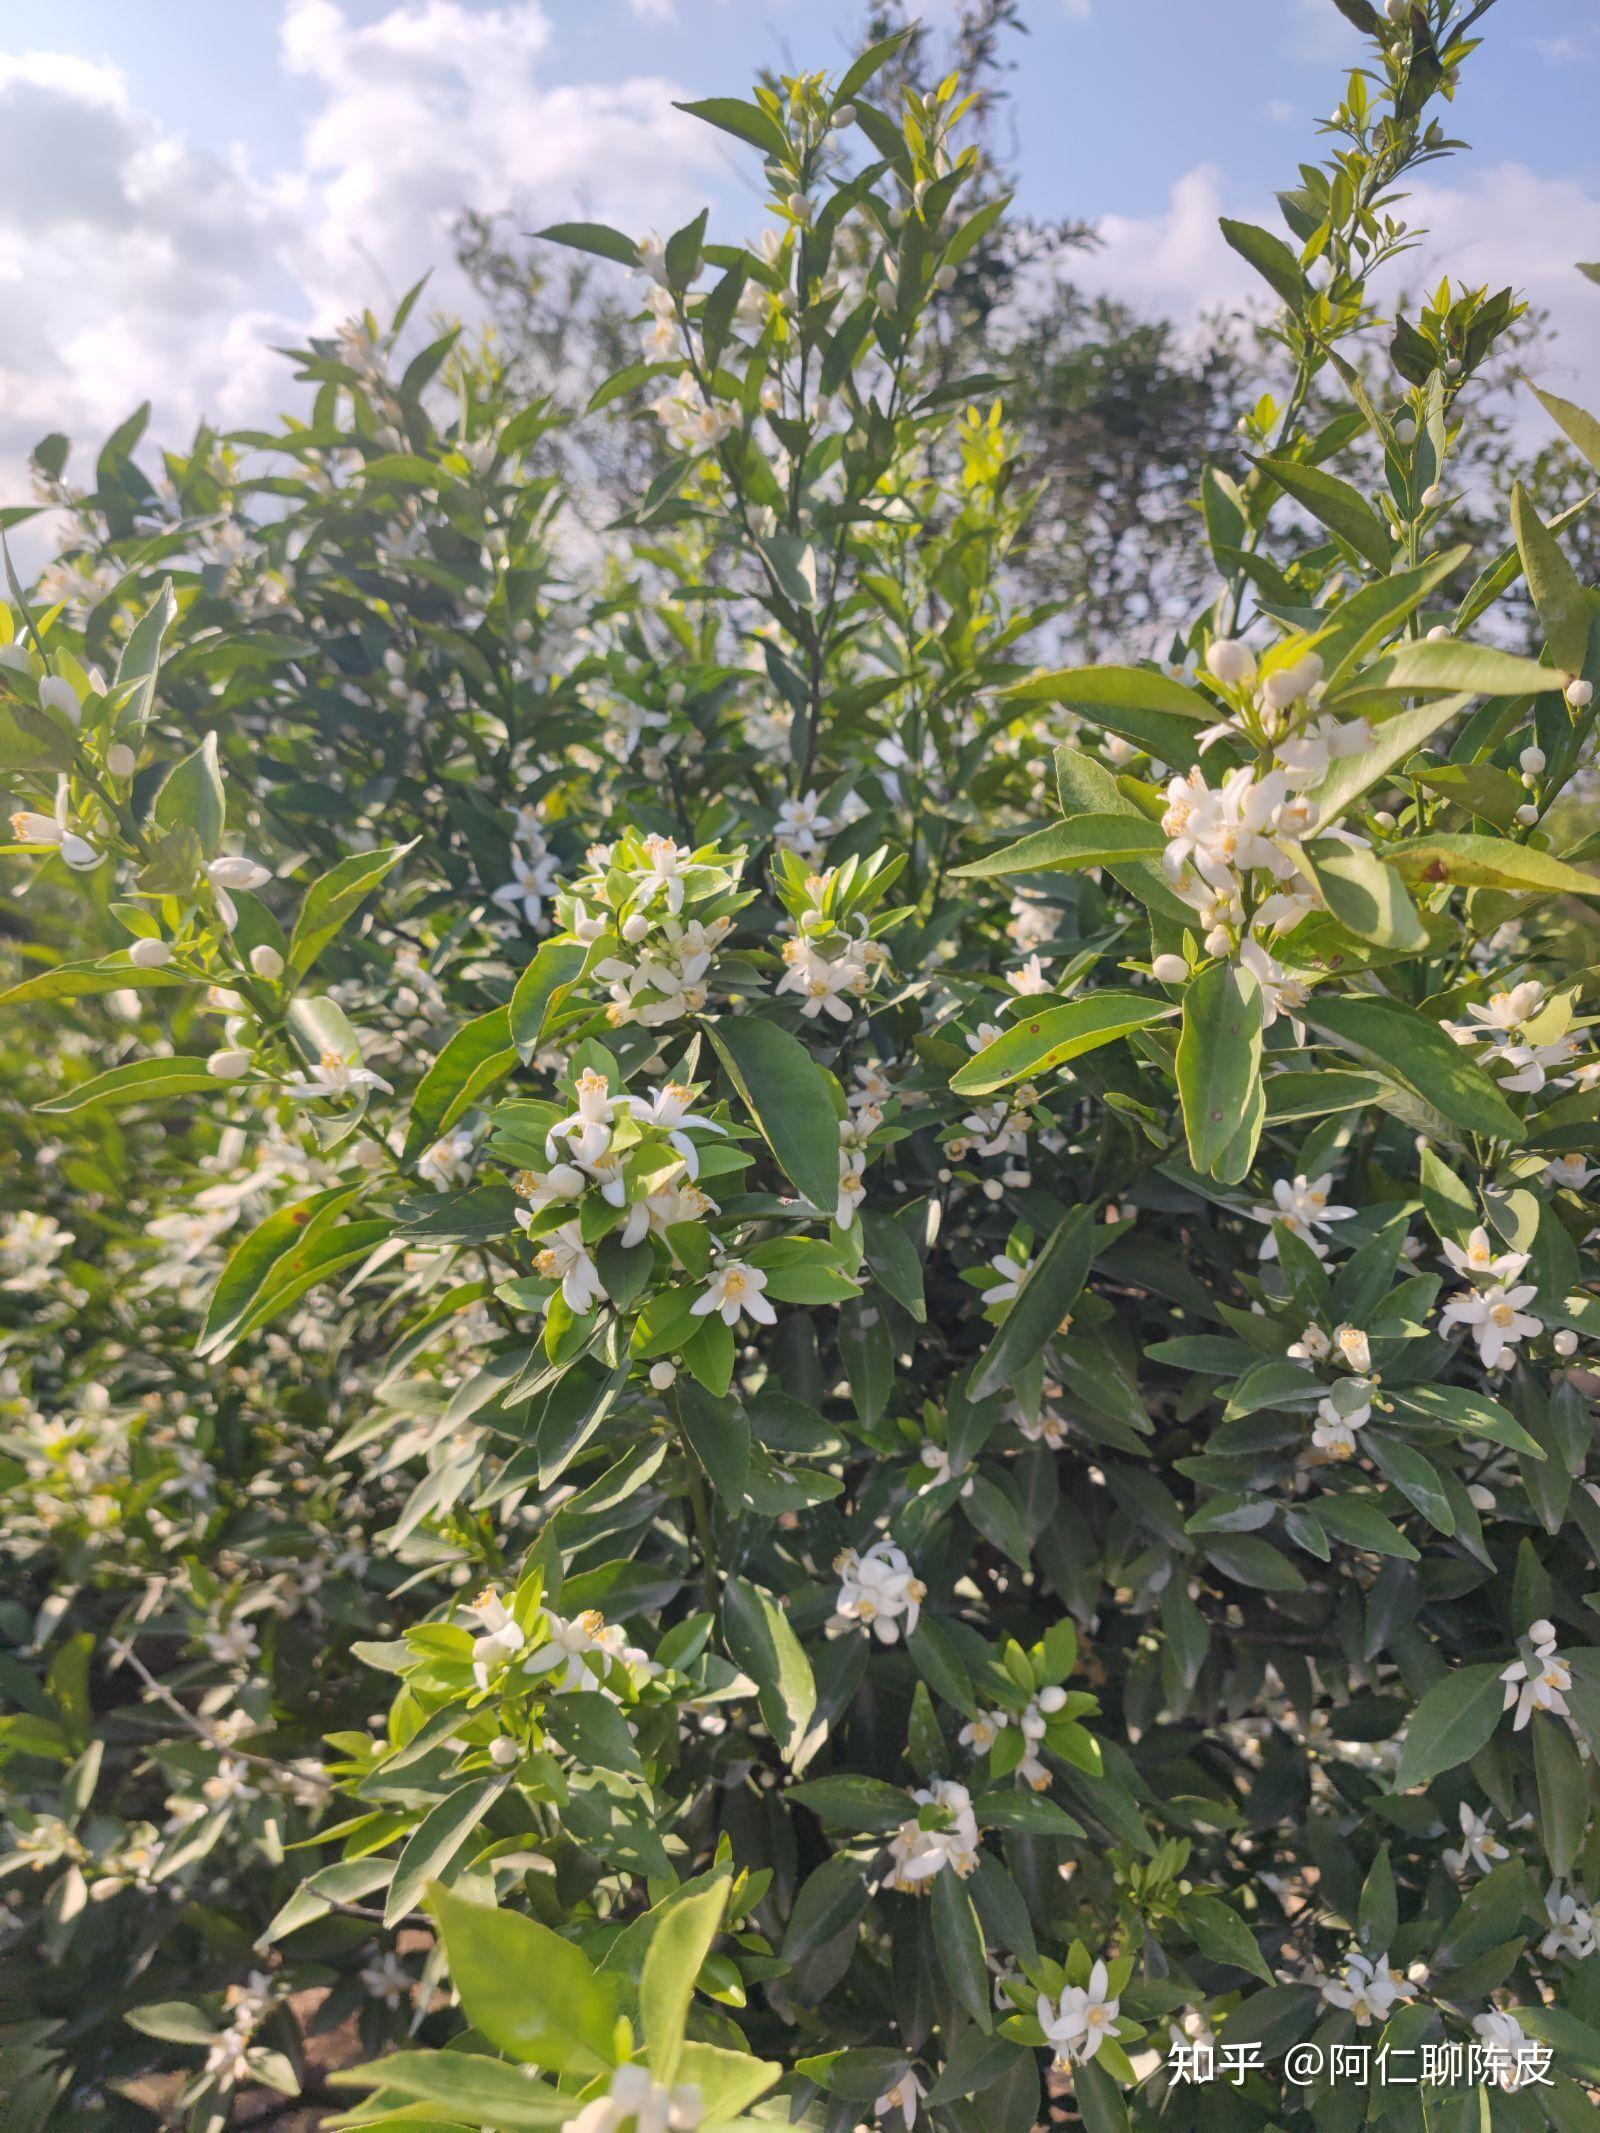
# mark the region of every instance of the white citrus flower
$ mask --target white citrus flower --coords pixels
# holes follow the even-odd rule
[[[535,1260],[536,1271],[542,1278],[558,1282],[565,1302],[580,1317],[608,1296],[596,1265],[589,1252],[578,1220],[570,1220],[545,1236]]]
[[[1528,1634],[1533,1656],[1531,1665],[1520,1655],[1499,1676],[1506,1686],[1503,1710],[1515,1707],[1514,1732],[1525,1729],[1535,1709],[1556,1716],[1567,1716],[1565,1693],[1571,1687],[1570,1669],[1557,1650],[1553,1625],[1543,1618],[1531,1625]]]
[[[1273,1222],[1281,1221],[1289,1231],[1311,1246],[1318,1256],[1326,1258],[1329,1246],[1319,1233],[1357,1213],[1354,1207],[1330,1203],[1328,1196],[1332,1185],[1332,1173],[1325,1173],[1311,1181],[1304,1174],[1276,1181],[1272,1187],[1273,1201],[1270,1206],[1262,1205],[1250,1209],[1251,1218],[1270,1225],[1258,1255],[1263,1260],[1277,1257],[1277,1240],[1270,1227]]]
[[[1450,1240],[1443,1240],[1442,1249],[1445,1257],[1456,1272],[1465,1277],[1503,1283],[1513,1281],[1527,1263],[1529,1254],[1508,1251],[1496,1254],[1485,1227],[1481,1225],[1472,1230],[1465,1248]]]
[[[691,1314],[704,1317],[716,1313],[729,1328],[737,1326],[742,1313],[763,1324],[775,1324],[777,1313],[765,1296],[766,1276],[762,1271],[737,1259],[722,1262],[714,1271],[709,1285],[691,1307]]]
[[[909,1894],[926,1893],[934,1877],[948,1868],[964,1879],[977,1869],[979,1832],[968,1789],[955,1780],[936,1780],[927,1788],[914,1790],[909,1797],[918,1808],[935,1807],[942,1810],[948,1825],[942,1828],[925,1828],[919,1818],[909,1818],[891,1838],[889,1848],[893,1862],[888,1879],[892,1887]]]
[[[868,1629],[877,1640],[888,1645],[899,1641],[902,1625],[907,1635],[916,1629],[927,1587],[915,1576],[905,1552],[887,1537],[872,1544],[863,1554],[846,1548],[833,1564],[842,1579],[833,1617],[827,1628],[835,1636],[857,1626]]]
[[[1471,1329],[1478,1343],[1480,1358],[1486,1368],[1494,1368],[1513,1353],[1516,1344],[1543,1331],[1541,1320],[1524,1310],[1538,1292],[1532,1283],[1508,1289],[1496,1281],[1483,1289],[1461,1291],[1447,1301],[1440,1318],[1441,1331],[1459,1323]]]
[[[1460,1848],[1446,1848],[1442,1854],[1444,1864],[1453,1873],[1464,1874],[1469,1865],[1484,1874],[1510,1856],[1508,1849],[1493,1832],[1488,1817],[1477,1815],[1468,1802],[1463,1801],[1458,1809],[1462,1840]]]
[[[1357,1953],[1351,1955],[1340,1978],[1324,1981],[1321,1995],[1326,2004],[1351,2012],[1359,2028],[1386,2021],[1397,2002],[1413,1999],[1416,1988],[1405,1976],[1390,1967],[1387,1953],[1372,1957]]]
[[[1054,2050],[1056,2067],[1064,2070],[1093,2059],[1107,2036],[1114,2032],[1121,2002],[1110,1995],[1107,1965],[1097,1958],[1085,1987],[1067,1987],[1055,2002],[1041,1993],[1035,2008],[1046,2042]]]

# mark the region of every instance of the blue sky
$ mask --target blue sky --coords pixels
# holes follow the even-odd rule
[[[0,476],[11,493],[25,444],[57,425],[88,438],[148,393],[174,435],[203,411],[222,421],[254,419],[291,398],[271,345],[398,290],[431,265],[441,306],[465,300],[447,256],[450,211],[468,204],[552,219],[581,207],[636,228],[671,225],[709,198],[730,235],[758,228],[761,204],[736,150],[673,112],[673,98],[740,90],[760,64],[837,67],[852,49],[860,0],[199,0],[10,0],[0,19],[0,283]],[[1217,213],[1269,216],[1272,194],[1318,146],[1314,118],[1335,103],[1356,40],[1329,0],[1024,0],[1032,35],[1013,41],[1005,137],[1015,139],[1022,205],[1033,214],[1095,218],[1106,241],[1080,277],[1147,308],[1181,316],[1250,299],[1251,279],[1215,236]],[[1549,382],[1600,399],[1599,294],[1571,271],[1574,259],[1600,257],[1600,0],[1501,0],[1485,23],[1490,48],[1466,73],[1455,118],[1473,153],[1430,174],[1417,203],[1434,231],[1418,267],[1521,283],[1557,320]]]

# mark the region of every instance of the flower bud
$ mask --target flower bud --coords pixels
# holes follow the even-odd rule
[[[1456,357],[1450,357],[1443,366],[1446,377],[1455,378],[1461,374],[1463,367],[1462,359]]]
[[[1540,1618],[1529,1624],[1527,1634],[1528,1640],[1537,1645],[1556,1642],[1556,1631],[1554,1625],[1548,1618]]]
[[[1066,1690],[1058,1685],[1051,1685],[1040,1690],[1035,1699],[1039,1709],[1048,1715],[1053,1715],[1064,1707],[1066,1699]]]
[[[1593,699],[1594,692],[1593,685],[1587,680],[1580,677],[1572,680],[1567,686],[1565,692],[1565,699],[1570,708],[1577,710],[1587,708]]]
[[[173,959],[173,949],[166,940],[156,937],[142,937],[134,942],[128,950],[129,961],[139,969],[154,969],[166,966]]]
[[[1423,508],[1430,509],[1436,507],[1442,500],[1444,491],[1439,483],[1432,483],[1421,492],[1420,502]]]
[[[1430,628],[1427,633],[1427,642],[1440,642],[1449,641],[1451,633],[1447,625],[1437,624]]]
[[[1208,955],[1220,958],[1228,953],[1231,945],[1229,933],[1224,926],[1218,925],[1210,930],[1206,935],[1203,944]]]
[[[1156,956],[1151,966],[1152,977],[1164,984],[1177,984],[1185,982],[1188,976],[1188,967],[1184,957],[1175,953],[1167,953]]]
[[[81,723],[82,709],[80,698],[71,683],[60,677],[46,676],[38,684],[38,695],[41,706],[55,711],[66,718],[75,729]]]
[[[1250,648],[1240,640],[1221,638],[1212,641],[1206,652],[1206,665],[1213,677],[1225,686],[1234,686],[1251,681],[1256,673],[1256,661]]]
[[[832,126],[842,129],[854,125],[857,115],[855,106],[848,102],[836,106],[832,114]]]
[[[502,1768],[507,1768],[519,1761],[521,1752],[516,1742],[510,1738],[502,1736],[490,1743],[489,1754],[493,1763]]]
[[[1375,826],[1385,831],[1392,831],[1396,825],[1396,817],[1387,810],[1377,810],[1372,817]]]
[[[284,959],[280,952],[268,944],[262,943],[251,950],[249,957],[250,967],[257,976],[269,980],[275,980],[282,976],[285,966]]]
[[[1545,771],[1547,761],[1544,751],[1536,745],[1522,749],[1519,759],[1520,768],[1525,773],[1536,775]]]
[[[1409,13],[1409,0],[1385,0],[1385,12],[1391,22],[1398,24],[1405,21]]]
[[[1410,415],[1402,415],[1394,422],[1394,434],[1397,444],[1408,447],[1415,442],[1417,435],[1417,424]]]
[[[1518,823],[1526,827],[1530,827],[1536,824],[1539,818],[1537,807],[1529,803],[1525,803],[1517,808],[1515,818]]]
[[[654,1390],[661,1392],[668,1390],[676,1381],[677,1371],[673,1363],[662,1358],[652,1364],[649,1371],[649,1383]]]
[[[1554,1346],[1557,1354],[1565,1359],[1576,1353],[1578,1345],[1578,1335],[1569,1329],[1562,1329],[1554,1335]]]
[[[132,748],[121,742],[111,744],[106,753],[106,769],[114,779],[125,780],[132,777],[137,766],[137,758]]]
[[[625,920],[620,929],[622,939],[629,944],[636,944],[645,938],[649,930],[649,918],[643,913],[634,913]]]
[[[241,1048],[225,1048],[212,1053],[206,1061],[207,1072],[216,1079],[230,1081],[242,1078],[250,1069],[252,1061],[249,1051]]]

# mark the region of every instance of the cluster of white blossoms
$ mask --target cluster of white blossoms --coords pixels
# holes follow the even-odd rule
[[[1359,2028],[1386,2022],[1397,2004],[1415,1998],[1417,1986],[1407,1975],[1391,1967],[1387,1953],[1370,1956],[1358,1952],[1350,1954],[1341,1975],[1321,1981],[1321,1996],[1326,2005],[1350,2012]]]
[[[980,1834],[968,1788],[956,1781],[940,1779],[911,1793],[912,1802],[925,1813],[904,1821],[890,1839],[891,1868],[887,1878],[891,1887],[908,1894],[930,1894],[933,1878],[948,1868],[964,1879],[977,1869]]]
[[[914,1573],[906,1554],[890,1538],[874,1542],[863,1554],[849,1547],[837,1557],[833,1567],[842,1580],[833,1615],[827,1626],[827,1634],[834,1637],[856,1628],[867,1630],[882,1644],[892,1644],[916,1629],[927,1588]]]
[[[1196,910],[1210,954],[1226,954],[1249,925],[1284,932],[1312,908],[1314,898],[1296,864],[1294,848],[1318,827],[1317,809],[1304,792],[1321,780],[1333,760],[1371,745],[1371,729],[1361,720],[1342,726],[1331,718],[1311,715],[1323,681],[1321,662],[1314,652],[1268,673],[1257,689],[1255,656],[1240,642],[1223,639],[1209,647],[1208,666],[1235,706],[1229,718],[1198,736],[1202,751],[1221,740],[1242,738],[1255,749],[1272,748],[1277,766],[1266,772],[1240,765],[1213,786],[1199,767],[1169,780],[1161,826],[1168,842],[1163,865],[1177,893]],[[1251,877],[1263,874],[1271,883],[1263,896]]]
[[[0,1290],[22,1294],[43,1288],[54,1279],[52,1271],[55,1261],[75,1240],[56,1218],[29,1209],[6,1215],[0,1223]]]
[[[1370,1377],[1371,1357],[1369,1337],[1365,1330],[1350,1324],[1340,1324],[1331,1335],[1314,1322],[1307,1325],[1299,1339],[1287,1346],[1287,1358],[1317,1365],[1342,1365],[1353,1375],[1334,1381],[1316,1407],[1311,1448],[1325,1459],[1344,1460],[1354,1457],[1357,1447],[1356,1433],[1370,1420],[1374,1387]]]
[[[890,954],[883,942],[873,937],[864,915],[841,925],[825,909],[838,870],[807,877],[802,905],[794,914],[796,931],[783,945],[782,955],[786,968],[775,987],[776,993],[797,995],[802,1016],[809,1021],[824,1015],[840,1023],[849,1023],[860,1011],[874,983],[890,966]]]
[[[708,399],[691,370],[687,369],[649,404],[671,445],[680,452],[692,454],[714,449],[741,424],[739,410],[729,403]]]
[[[491,901],[530,930],[538,931],[544,923],[547,905],[560,881],[560,860],[548,844],[539,808],[526,805],[518,810],[510,852],[511,879],[494,890]]]
[[[871,1136],[883,1122],[883,1113],[875,1103],[864,1103],[853,1107],[839,1125],[839,1194],[834,1218],[839,1228],[847,1228],[854,1219],[866,1197],[865,1173]]]
[[[744,853],[726,854],[711,846],[692,849],[659,834],[641,835],[630,828],[612,845],[592,845],[587,855],[589,871],[557,900],[564,928],[577,942],[602,948],[589,973],[609,993],[608,1017],[613,1027],[663,1027],[703,1010],[710,999],[709,977],[717,949],[731,929]]]
[[[1553,1069],[1569,1064],[1578,1054],[1579,1043],[1566,1026],[1571,1014],[1565,1002],[1551,1002],[1542,983],[1530,978],[1491,995],[1487,1004],[1470,1004],[1466,1020],[1442,1025],[1464,1047],[1482,1046],[1478,1061],[1498,1076],[1501,1088],[1507,1092],[1536,1093],[1544,1089]],[[1554,1086],[1569,1086],[1571,1077],[1556,1078]]]
[[[633,2133],[695,2133],[705,2116],[701,2087],[691,2082],[669,2087],[654,2080],[645,2066],[632,2064],[619,2067],[612,2076],[607,2094],[590,2100],[561,2126],[560,2133],[622,2133],[625,2127]]]
[[[518,1660],[517,1672],[530,1679],[545,1681],[551,1693],[598,1693],[622,1702],[619,1680],[635,1690],[660,1670],[643,1650],[630,1644],[620,1625],[608,1623],[599,1609],[589,1609],[570,1619],[542,1607],[525,1630],[493,1587],[488,1587],[467,1605],[476,1632],[472,1653],[474,1675],[482,1689],[507,1661]]]
[[[1108,1969],[1103,1959],[1095,1960],[1085,1986],[1067,1986],[1054,2002],[1047,1994],[1039,1994],[1036,2012],[1046,2043],[1053,2049],[1055,2067],[1063,2072],[1092,2060],[1107,2037],[1114,2033],[1121,2001],[1110,1994]]]
[[[1572,1684],[1570,1668],[1557,1649],[1555,1626],[1545,1617],[1532,1622],[1526,1635],[1531,1657],[1519,1656],[1504,1669],[1499,1678],[1506,1684],[1503,1710],[1514,1710],[1513,1731],[1526,1728],[1535,1710],[1562,1718],[1568,1714],[1566,1695]]]
[[[545,1171],[522,1170],[514,1184],[525,1205],[517,1210],[516,1221],[539,1246],[534,1265],[541,1278],[551,1281],[575,1315],[581,1316],[608,1297],[594,1252],[602,1234],[616,1234],[624,1250],[658,1237],[670,1248],[673,1229],[704,1222],[717,1205],[698,1185],[700,1154],[693,1133],[725,1134],[726,1128],[694,1110],[695,1090],[687,1084],[668,1083],[643,1096],[613,1091],[608,1075],[586,1067],[574,1083],[575,1109],[549,1127],[544,1143]],[[586,1226],[582,1207],[592,1193],[605,1205],[605,1231]]]
[[[1581,1962],[1598,1951],[1600,1931],[1586,1896],[1581,1890],[1564,1891],[1556,1881],[1547,1890],[1544,1901],[1548,1928],[1540,1943],[1540,1953],[1549,1959],[1566,1958]]]
[[[1052,1775],[1039,1754],[1039,1744],[1045,1739],[1051,1719],[1064,1709],[1069,1693],[1060,1685],[1048,1685],[1036,1691],[1019,1714],[1002,1709],[987,1710],[961,1728],[957,1744],[971,1748],[975,1754],[987,1754],[1008,1729],[1019,1730],[1026,1746],[1016,1770],[1017,1781],[1040,1793],[1051,1788]]]
[[[1538,1293],[1535,1284],[1516,1282],[1530,1255],[1509,1250],[1496,1254],[1484,1226],[1472,1231],[1465,1249],[1447,1239],[1442,1249],[1456,1273],[1471,1284],[1447,1300],[1439,1318],[1441,1332],[1459,1324],[1471,1330],[1485,1369],[1506,1369],[1514,1359],[1516,1345],[1543,1332],[1543,1322],[1526,1309]]]
[[[821,851],[830,837],[860,818],[868,810],[853,792],[834,804],[835,812],[830,815],[822,811],[821,796],[813,790],[782,802],[778,807],[773,839],[779,849],[792,852],[799,858],[811,859]]]

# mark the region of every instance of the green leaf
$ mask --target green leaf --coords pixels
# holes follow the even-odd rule
[[[1493,1734],[1505,1701],[1499,1662],[1460,1667],[1433,1685],[1421,1699],[1407,1729],[1393,1786],[1397,1793],[1425,1783],[1475,1756]]]
[[[1328,1532],[1353,1547],[1386,1556],[1417,1561],[1419,1551],[1369,1500],[1354,1494],[1325,1492],[1312,1499],[1306,1506]]]
[[[118,1107],[204,1091],[216,1092],[224,1086],[209,1074],[202,1060],[181,1057],[145,1059],[116,1067],[34,1107],[41,1114],[59,1115],[102,1104]]]
[[[616,2022],[620,2011],[616,1979],[595,1969],[577,1947],[528,1915],[461,1899],[437,1885],[428,1891],[427,1906],[440,1927],[451,1978],[468,2021],[497,2049],[512,2058],[563,2073],[592,2075],[614,2064]]]
[[[1534,394],[1595,472],[1600,473],[1600,420],[1577,405],[1533,385]]]
[[[420,2133],[441,2133],[441,2128],[463,2125],[494,2127],[497,2133],[542,2133],[542,2129],[566,2127],[573,2116],[573,2097],[528,2079],[526,2071],[480,2053],[463,2051],[395,2052],[367,2065],[335,2071],[327,2077],[335,2087],[367,2088],[434,2107],[434,2114],[421,2120]]]
[[[1514,843],[1511,839],[1461,833],[1425,836],[1397,843],[1389,863],[1410,880],[1480,886],[1539,895],[1568,894],[1600,897],[1600,877],[1579,869],[1536,847]]]
[[[296,979],[304,977],[370,893],[415,846],[415,839],[403,845],[386,846],[347,857],[308,886],[290,940],[288,968]]]
[[[1417,640],[1375,661],[1357,677],[1356,687],[1404,692],[1460,692],[1488,696],[1514,696],[1532,692],[1559,691],[1565,686],[1565,675],[1530,659],[1489,646],[1455,640]]]
[[[1558,667],[1580,675],[1586,662],[1590,631],[1590,611],[1587,596],[1575,570],[1553,534],[1543,522],[1520,481],[1514,484],[1511,498],[1513,527],[1527,583],[1544,630],[1551,658]]]
[[[159,989],[197,982],[169,969],[144,970],[132,964],[123,952],[106,958],[61,965],[16,984],[0,994],[0,1008],[10,1008],[52,1000],[86,997],[125,989]]]
[[[791,1787],[786,1797],[807,1807],[828,1826],[886,1835],[916,1815],[908,1794],[883,1781],[866,1776],[845,1774],[810,1780]]]
[[[587,958],[585,949],[578,943],[556,940],[544,942],[516,984],[510,1005],[510,1035],[525,1063],[529,1063],[541,1044],[546,1027],[582,971]]]
[[[684,1381],[678,1389],[678,1413],[686,1438],[710,1479],[716,1494],[736,1513],[743,1501],[751,1447],[750,1422],[737,1400],[717,1399],[693,1382]]]
[[[775,1024],[754,1017],[724,1018],[704,1025],[723,1064],[776,1159],[801,1196],[820,1212],[831,1213],[838,1200],[839,1158],[838,1122],[825,1075],[799,1040]]]
[[[1079,870],[1157,856],[1165,851],[1167,841],[1157,826],[1135,817],[1106,814],[1080,815],[1032,834],[983,858],[951,870],[949,878],[981,880],[1026,873]]]
[[[993,2023],[990,1979],[987,1967],[984,1935],[973,1902],[961,1877],[948,1867],[933,1878],[932,1917],[935,1944],[941,1969],[958,2002],[982,2031],[989,2032]]]
[[[720,1929],[726,1907],[727,1883],[719,1877],[702,1891],[674,1903],[653,1934],[645,1957],[640,1986],[640,2005],[644,2044],[653,2078],[669,2087],[676,2081],[688,2014],[703,1964]]]
[[[165,640],[178,611],[170,578],[164,581],[159,595],[131,632],[119,658],[112,694],[117,706],[112,728],[114,738],[137,748],[152,711]]]
[[[1010,1083],[1044,1073],[1141,1028],[1171,1017],[1176,1009],[1157,997],[1113,990],[1090,992],[1061,1006],[1024,1016],[959,1070],[950,1083],[956,1094],[982,1096]]]
[[[1537,1824],[1552,1874],[1560,1881],[1570,1874],[1582,1846],[1589,1813],[1589,1791],[1584,1765],[1567,1725],[1550,1715],[1536,1712],[1530,1721],[1540,1811]]]
[[[608,226],[591,223],[565,223],[548,227],[536,233],[537,238],[608,259],[631,268],[639,266],[639,249],[634,241]]]
[[[152,820],[159,829],[186,827],[195,831],[204,858],[213,859],[220,850],[226,819],[226,802],[218,756],[217,732],[211,731],[195,750],[175,763],[161,785],[154,802]]]
[[[1228,1905],[1216,1898],[1194,1896],[1182,1905],[1182,1918],[1202,1955],[1211,1961],[1222,1963],[1256,1976],[1269,1985],[1274,1982],[1274,1974],[1261,1952],[1255,1936],[1242,1918]]]
[[[859,1864],[845,1852],[834,1854],[806,1879],[795,1900],[780,1951],[786,1963],[797,1966],[855,1924],[865,1913],[871,1895]],[[901,1820],[905,1819],[906,1802],[900,1797]]]
[[[1264,1009],[1262,990],[1253,973],[1239,965],[1219,961],[1191,981],[1184,994],[1182,1030],[1176,1056],[1176,1071],[1191,1162],[1196,1170],[1233,1184],[1249,1171],[1266,1110],[1260,1074]]]
[[[834,108],[852,102],[886,64],[898,53],[912,33],[909,27],[892,34],[867,47],[850,65],[841,79],[834,94]]]
[[[968,1383],[967,1396],[974,1402],[1015,1383],[1023,1369],[1034,1361],[1061,1329],[1061,1322],[1080,1293],[1094,1259],[1096,1247],[1094,1212],[1091,1207],[1077,1207],[1066,1213],[1028,1273],[1007,1314]]]
[[[1487,1075],[1439,1026],[1412,1008],[1376,994],[1333,998],[1322,990],[1312,995],[1303,1012],[1307,1022],[1349,1052],[1407,1088],[1460,1129],[1517,1143],[1525,1139],[1525,1129]]]
[[[1204,725],[1214,722],[1218,711],[1213,699],[1152,668],[1109,666],[1067,669],[1037,675],[1012,687],[1006,694],[1023,702],[1057,702],[1082,715],[1100,728],[1120,735],[1179,769],[1189,769],[1198,759],[1198,734]]]
[[[1387,573],[1394,550],[1394,541],[1387,526],[1352,486],[1323,469],[1276,457],[1264,457],[1257,462],[1261,469],[1301,506],[1380,570]]]
[[[334,1187],[270,1214],[232,1251],[212,1294],[202,1330],[196,1345],[196,1355],[220,1354],[232,1345],[256,1301],[287,1253],[307,1248],[360,1193],[360,1186]]]
[[[1264,278],[1288,307],[1297,313],[1304,310],[1308,296],[1307,284],[1294,253],[1282,239],[1260,227],[1228,218],[1219,218],[1219,226],[1226,242]]]
[[[1330,830],[1359,798],[1386,779],[1465,707],[1466,697],[1453,697],[1398,713],[1376,725],[1374,743],[1369,750],[1336,759],[1312,796],[1318,810],[1319,829]]]
[[[699,101],[675,103],[674,107],[711,125],[757,148],[764,156],[782,158],[788,149],[785,137],[776,122],[759,106],[731,97],[718,97]]]
[[[1302,854],[1329,911],[1347,930],[1376,945],[1406,954],[1420,953],[1429,946],[1429,934],[1397,873],[1369,849],[1349,846],[1334,840],[1320,840],[1302,847]]]
[[[472,1834],[510,1783],[510,1776],[500,1775],[471,1781],[457,1788],[434,1806],[409,1836],[398,1858],[385,1909],[384,1923],[392,1926],[415,1909],[426,1887],[445,1873],[470,1841]]]
[[[1394,1388],[1390,1396],[1400,1410],[1443,1422],[1465,1433],[1499,1443],[1531,1459],[1542,1460],[1547,1456],[1544,1449],[1508,1410],[1488,1396],[1460,1386],[1419,1383]]]
[[[787,1617],[768,1592],[739,1577],[731,1577],[724,1586],[723,1625],[728,1647],[739,1666],[756,1682],[762,1715],[782,1757],[795,1769],[802,1768],[821,1740],[809,1732],[817,1703],[816,1684],[809,1661]]]
[[[465,1025],[454,1033],[430,1067],[413,1099],[401,1161],[409,1166],[491,1088],[518,1064],[518,1052],[510,1041],[510,1009],[503,1005]]]

